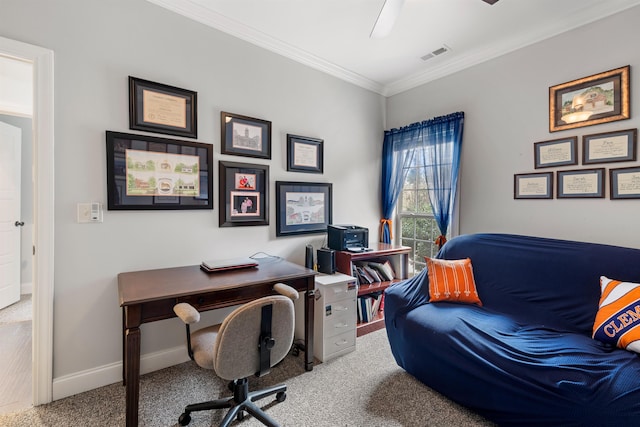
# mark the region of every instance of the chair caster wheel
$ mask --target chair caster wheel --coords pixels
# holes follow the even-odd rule
[[[245,416],[244,411],[239,411],[237,414],[237,419],[238,421],[242,421],[243,420]]]
[[[286,400],[286,393],[284,392],[278,392],[276,395],[276,401],[278,402],[282,402]]]
[[[188,413],[184,413],[180,415],[178,422],[180,426],[184,426],[188,425],[191,421],[191,418],[189,414]]]

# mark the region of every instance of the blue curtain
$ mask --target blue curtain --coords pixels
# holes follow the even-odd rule
[[[451,219],[457,186],[463,130],[464,112],[457,112],[452,114],[413,124],[402,128],[385,131],[382,165],[382,214],[380,235],[382,242],[388,243],[392,242],[392,223],[391,218],[405,180],[408,166],[412,164],[415,156],[422,156],[430,201],[440,234],[435,243],[441,247],[446,241],[446,236]]]

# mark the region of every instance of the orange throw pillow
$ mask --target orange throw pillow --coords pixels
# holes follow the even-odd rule
[[[470,304],[483,305],[478,295],[474,279],[471,261],[469,258],[461,260],[447,260],[433,259],[425,257],[428,273],[429,284],[430,302],[453,302]]]
[[[640,283],[626,282],[611,279],[602,275],[600,279],[601,289],[601,297],[593,328],[593,338],[598,340],[633,352],[640,353]]]

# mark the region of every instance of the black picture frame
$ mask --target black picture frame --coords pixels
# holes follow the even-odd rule
[[[324,141],[320,139],[288,134],[287,135],[287,171],[291,171],[323,174],[323,145]]]
[[[610,169],[610,200],[631,199],[640,199],[640,167],[617,168]]]
[[[537,169],[551,167],[578,165],[578,140],[576,136],[538,142],[534,143],[534,168]]]
[[[213,209],[213,146],[210,144],[109,131],[106,131],[107,179],[108,210],[169,210],[192,209]]]
[[[605,198],[604,190],[605,168],[595,168],[593,169],[582,169],[557,172],[557,199],[578,198]]]
[[[332,224],[332,183],[327,183],[276,181],[276,236],[283,236],[318,233],[326,233],[328,224]]]
[[[514,199],[553,199],[553,172],[544,172],[542,173],[514,174]]]
[[[553,132],[587,126],[611,122],[630,118],[630,65],[549,87],[549,131]]]
[[[618,162],[635,161],[637,154],[637,129],[629,129],[625,130],[587,135],[582,136],[583,148],[583,165],[591,164],[610,163]]]
[[[224,161],[219,161],[219,180],[220,184],[219,195],[219,226],[224,227],[269,225],[269,165],[250,164]]]
[[[266,159],[271,159],[271,122],[269,121],[222,111],[221,114],[221,153],[225,154]]]
[[[197,92],[129,76],[129,102],[130,106],[129,117],[129,129],[145,131],[192,138],[197,138]]]

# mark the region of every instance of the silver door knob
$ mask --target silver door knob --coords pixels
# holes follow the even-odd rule
[[[24,222],[22,221],[15,221],[14,225],[17,227],[21,227],[24,226]]]

